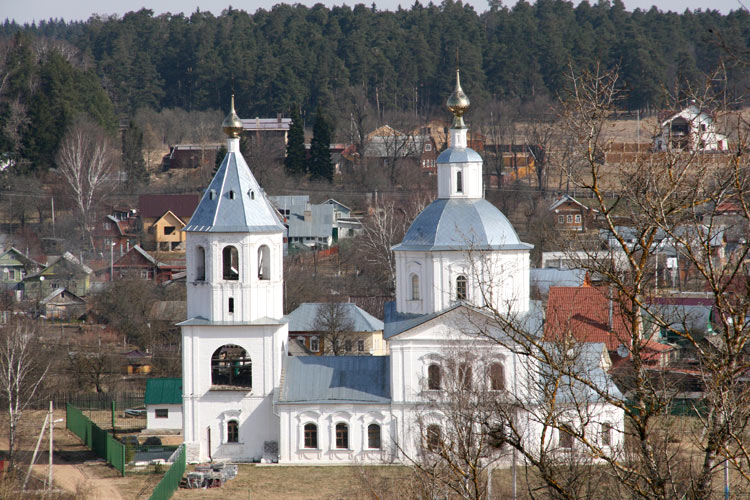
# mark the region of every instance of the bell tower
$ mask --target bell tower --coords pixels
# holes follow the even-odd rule
[[[199,460],[224,457],[228,459],[251,460],[262,456],[265,442],[278,440],[278,418],[272,413],[272,396],[279,383],[281,370],[281,357],[286,350],[287,327],[283,320],[283,226],[276,211],[257,182],[239,150],[242,123],[235,111],[233,95],[230,111],[221,126],[227,136],[227,153],[186,227],[186,255],[187,321],[181,323],[183,344],[183,427],[189,458]]]

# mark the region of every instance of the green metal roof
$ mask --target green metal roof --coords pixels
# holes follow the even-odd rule
[[[147,380],[145,396],[145,404],[182,404],[182,378],[154,378]]]

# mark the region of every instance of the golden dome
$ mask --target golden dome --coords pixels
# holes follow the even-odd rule
[[[470,106],[470,101],[468,97],[461,88],[459,70],[457,67],[456,74],[456,86],[453,92],[449,97],[447,101],[447,106],[454,116],[452,127],[455,128],[466,128],[463,120],[463,116]]]
[[[222,128],[226,135],[230,138],[238,138],[243,130],[242,123],[235,110],[234,103],[234,94],[232,94],[231,101],[231,108],[229,113],[226,117],[222,123]]]

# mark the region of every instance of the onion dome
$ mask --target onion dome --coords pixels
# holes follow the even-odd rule
[[[468,97],[461,88],[459,70],[457,67],[456,72],[456,86],[453,92],[449,97],[447,101],[447,108],[453,113],[454,117],[452,128],[462,129],[466,127],[463,120],[463,116],[470,106],[470,101]]]
[[[231,101],[231,108],[229,113],[226,117],[222,123],[222,128],[226,135],[230,138],[238,138],[243,130],[242,123],[235,110],[234,101],[234,94],[232,94]]]

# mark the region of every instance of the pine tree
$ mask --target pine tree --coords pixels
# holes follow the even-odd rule
[[[122,140],[122,154],[123,170],[128,173],[126,183],[129,191],[131,192],[141,184],[148,183],[149,177],[143,156],[143,132],[137,127],[133,121],[130,121],[127,129],[123,131]]]
[[[330,145],[332,134],[332,127],[323,114],[321,108],[319,107],[316,114],[316,118],[313,129],[313,136],[311,144],[309,170],[312,179],[325,179],[332,183],[334,170],[332,161],[331,160]]]
[[[306,172],[306,154],[304,146],[304,131],[301,118],[295,105],[292,112],[292,119],[288,135],[286,155],[284,162],[285,169],[288,175],[297,176],[303,176]]]
[[[222,145],[218,150],[216,154],[215,161],[215,165],[213,170],[213,174],[214,176],[217,172],[227,153],[227,149],[226,146]]]

